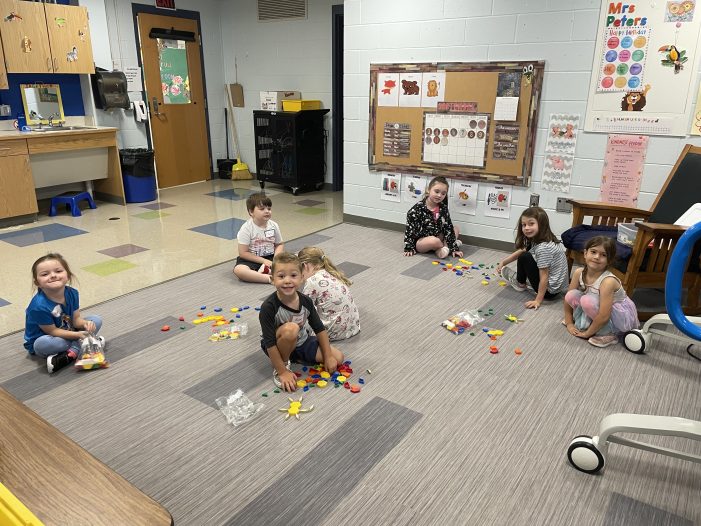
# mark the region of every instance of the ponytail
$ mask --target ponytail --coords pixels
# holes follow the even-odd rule
[[[324,254],[323,250],[317,247],[304,247],[298,254],[299,259],[302,264],[309,264],[316,268],[321,268],[340,281],[347,286],[351,286],[352,282],[348,279],[342,271],[336,267],[330,259]]]

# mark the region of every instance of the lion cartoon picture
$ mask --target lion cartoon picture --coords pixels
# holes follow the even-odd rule
[[[429,97],[437,97],[439,93],[438,91],[439,87],[438,83],[436,80],[432,79],[428,81],[427,86],[427,91],[426,96]]]
[[[642,111],[646,104],[646,96],[651,87],[650,84],[646,84],[643,91],[630,91],[625,93],[621,103],[621,111]]]

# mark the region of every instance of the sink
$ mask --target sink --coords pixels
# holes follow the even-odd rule
[[[98,128],[87,126],[57,126],[53,127],[35,128],[31,130],[34,132],[41,132],[39,133],[54,132],[66,131],[77,130],[93,130]]]

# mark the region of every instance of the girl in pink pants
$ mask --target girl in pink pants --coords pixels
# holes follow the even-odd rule
[[[627,295],[619,279],[608,270],[616,254],[615,239],[598,235],[587,242],[584,252],[585,266],[576,270],[573,274],[568,291],[565,296],[565,318],[563,322],[572,335],[587,339],[590,344],[599,347],[605,347],[618,343],[618,335],[638,327],[637,309],[632,301]]]

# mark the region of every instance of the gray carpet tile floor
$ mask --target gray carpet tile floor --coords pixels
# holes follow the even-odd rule
[[[602,417],[619,411],[701,418],[701,364],[687,355],[683,344],[654,335],[651,352],[638,357],[619,346],[599,350],[569,335],[561,324],[562,300],[545,303],[537,312],[523,308],[528,296],[492,281],[482,286],[480,271],[470,280],[431,264],[431,256],[403,257],[402,233],[343,223],[294,242],[296,248],[316,244],[353,277],[352,291],[361,313],[361,334],[337,344],[352,362],[355,380],[361,376],[367,381],[358,395],[341,388],[312,389],[304,395],[304,406],[314,404],[314,411],[286,421],[278,409],[288,406],[287,395],[273,392],[270,363],[261,351],[256,308],[272,287],[237,282],[228,262],[88,308],[83,312],[101,314],[113,364],[107,369],[80,373],[68,368],[48,377],[41,363],[26,357],[20,332],[0,338],[0,385],[166,508],[182,525],[271,524],[306,521],[321,524],[551,524],[564,525],[663,524],[672,526],[701,523],[701,469],[699,465],[612,444],[603,475],[589,476],[568,465],[565,450],[574,435],[596,434]],[[249,306],[238,318],[249,325],[249,334],[236,341],[209,342],[210,324],[192,325],[202,305],[210,315],[217,305],[228,318],[232,307]],[[242,388],[253,402],[265,404],[258,416],[238,427],[229,426],[213,400]],[[439,325],[448,316],[471,308],[490,315],[472,332],[456,336]],[[505,254],[468,246],[470,261],[492,266]],[[667,437],[654,437],[649,441],[701,454],[701,445]],[[495,343],[481,331],[482,326],[505,331]],[[514,314],[525,321],[516,325],[505,320],[504,314]],[[165,322],[174,326],[169,333],[159,331]],[[489,345],[497,345],[499,354],[489,354]]]

